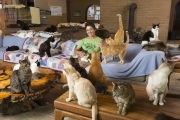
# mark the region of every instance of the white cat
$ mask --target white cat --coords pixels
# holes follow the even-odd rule
[[[157,105],[159,101],[159,105],[164,105],[165,100],[164,99],[167,93],[168,87],[168,77],[173,70],[175,63],[171,63],[163,62],[159,67],[158,69],[153,72],[153,73],[149,75],[148,79],[148,83],[146,89],[147,93],[149,97],[149,101],[153,101],[153,105]]]
[[[86,107],[92,107],[92,120],[97,120],[98,109],[97,108],[97,95],[94,87],[91,82],[87,79],[81,77],[79,73],[72,67],[72,65],[67,62],[64,65],[63,74],[66,76],[69,88],[69,97],[65,100],[68,102],[72,100],[78,99],[78,104],[83,106]]]

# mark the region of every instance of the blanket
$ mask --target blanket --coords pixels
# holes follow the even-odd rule
[[[162,62],[162,59],[166,60],[164,52],[158,51],[147,51],[143,49],[136,55],[136,57],[132,60],[128,60],[126,57],[125,62],[125,64],[121,64],[117,63],[119,60],[119,58],[117,58],[114,60],[106,64],[102,63],[101,63],[103,70],[107,77],[114,78],[130,78],[142,76],[148,75],[152,73],[153,71],[157,69]]]

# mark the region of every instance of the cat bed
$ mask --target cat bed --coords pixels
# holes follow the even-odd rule
[[[162,61],[162,59],[166,60],[164,52],[158,51],[148,51],[144,50],[140,44],[129,44],[127,48],[127,52],[125,56],[125,63],[123,64],[117,63],[119,62],[119,58],[116,58],[112,61],[107,62],[107,64],[103,63],[101,63],[102,68],[107,77],[112,78],[130,78],[144,76],[151,74],[152,72],[158,68]]]
[[[3,112],[0,114],[13,114],[10,112],[19,113],[23,112],[30,110],[31,110],[36,107],[39,107],[35,105],[39,105],[34,101],[44,97],[53,87],[52,87],[54,83],[58,80],[59,80],[59,74],[53,73],[45,74],[41,74],[41,77],[37,78],[31,80],[31,87],[34,92],[30,93],[27,95],[23,94],[25,93],[12,94],[10,91],[11,86],[10,85],[10,77],[12,74],[12,67],[8,66],[6,66],[0,68],[0,101],[1,109],[2,109],[0,112]],[[25,108],[29,105],[29,109],[28,110]],[[16,107],[14,106],[18,104],[18,106],[16,106]],[[25,105],[26,107],[24,107]],[[13,108],[15,107],[15,109]],[[20,110],[21,109],[23,110]]]

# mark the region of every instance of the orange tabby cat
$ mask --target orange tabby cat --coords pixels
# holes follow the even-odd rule
[[[101,92],[101,91],[106,89],[105,86],[106,88],[105,82],[106,84],[106,76],[103,71],[100,63],[100,52],[93,52],[91,55],[91,64],[88,75],[89,80],[92,82],[96,89],[96,92],[99,92],[97,91]]]
[[[119,28],[114,37],[114,41],[111,37],[105,39],[107,44],[112,45],[119,45],[124,43],[124,33],[122,21],[122,16],[119,14],[116,15],[119,17]]]
[[[126,33],[127,38],[126,43],[125,43],[121,45],[113,45],[105,46],[101,46],[101,44],[98,44],[99,47],[100,45],[102,56],[103,54],[104,58],[103,62],[106,63],[107,63],[107,57],[110,56],[113,58],[115,56],[119,56],[120,60],[119,64],[120,63],[123,64],[124,62],[124,57],[126,53],[127,46],[129,43],[129,35],[127,30]]]

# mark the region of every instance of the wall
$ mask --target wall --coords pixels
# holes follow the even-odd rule
[[[100,5],[100,0],[67,0],[68,12],[68,22],[85,22],[86,20],[86,11],[89,6],[93,4]],[[74,11],[77,11],[75,10],[81,11],[81,16],[79,17],[74,17],[73,15]],[[103,0],[105,1],[107,0]]]
[[[169,25],[170,14],[171,4],[171,0],[127,0],[100,0],[101,14],[101,18],[100,23],[104,25],[104,27],[110,31],[111,32],[116,32],[118,29],[118,16],[117,18],[116,14],[121,14],[122,16],[124,29],[127,30],[128,28],[129,6],[131,3],[135,3],[137,4],[137,8],[135,12],[135,20],[134,27],[141,27],[146,30],[146,31],[151,29],[152,22],[153,23],[160,23],[159,38],[159,39],[165,41],[163,42],[167,42],[168,31]]]
[[[57,23],[67,22],[67,13],[66,0],[35,0],[34,3],[35,1],[34,5],[35,3],[35,7],[40,7],[38,8],[45,10],[49,10],[50,12],[50,6],[61,6],[62,8],[62,16],[51,16],[50,19],[50,24],[55,25],[59,24]]]

